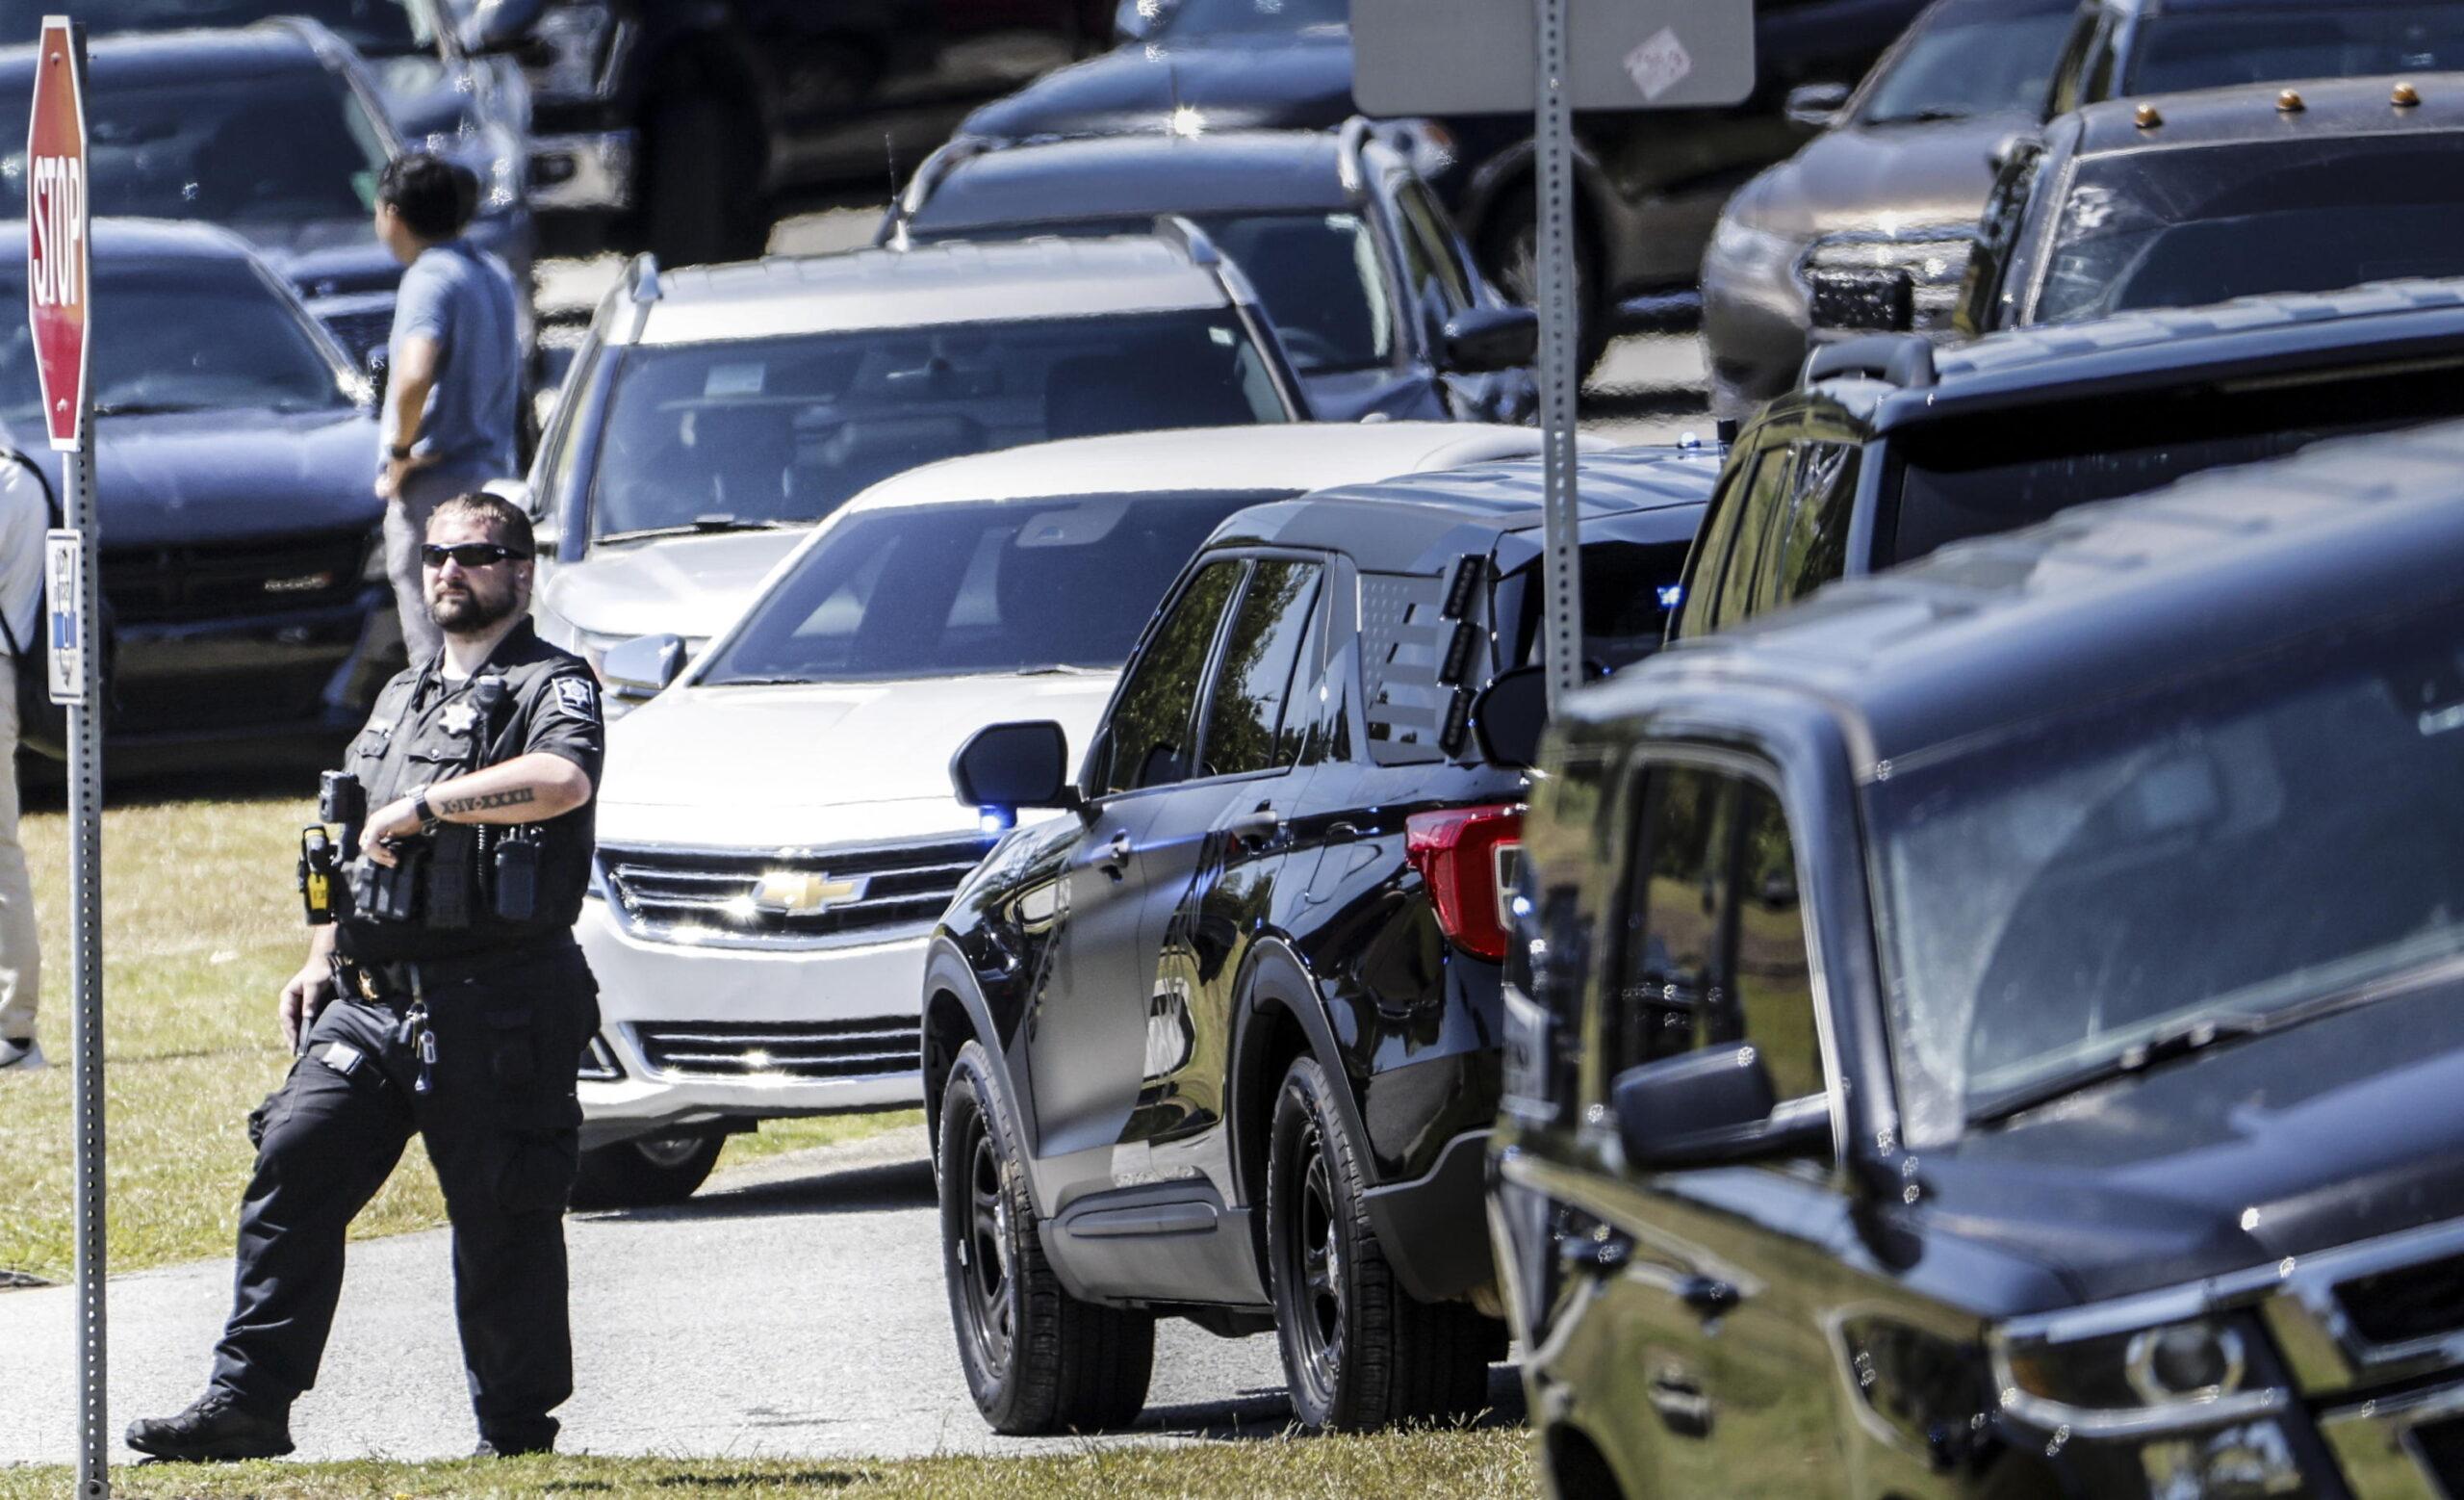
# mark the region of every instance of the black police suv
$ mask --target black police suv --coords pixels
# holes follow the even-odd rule
[[[2373,281],[2464,274],[2464,185],[2452,165],[2464,148],[2464,71],[2323,81],[2112,100],[2066,115],[2011,148],[1984,212],[1954,322],[1966,334],[2026,324],[2079,322],[2137,308],[2201,304],[2257,293],[2334,290]]]
[[[2325,436],[2384,429],[2464,414],[2464,281],[2411,281],[2327,295],[2256,297],[2193,310],[2150,310],[2074,324],[2014,330],[1941,349],[1917,335],[1870,335],[1818,349],[1808,360],[1806,385],[1768,405],[1735,442],[1693,556],[1675,635],[1697,635],[1800,598],[1832,580],[1915,559],[1955,539],[2014,530],[2086,502],[2137,494],[2198,470],[2283,455]]]
[[[385,506],[370,490],[378,435],[367,383],[282,281],[234,235],[204,225],[97,219],[92,225],[93,340],[90,356],[102,591],[116,617],[115,700],[105,721],[119,766],[123,748],[218,740],[333,741],[356,724],[401,655],[378,531]],[[46,436],[31,335],[23,319],[0,324],[0,437],[29,453],[42,450]],[[24,301],[23,262],[0,262],[0,303]],[[22,222],[0,223],[0,237],[24,232]]]
[[[1491,1216],[1543,1458],[1557,1495],[2156,1500],[2429,1496],[2464,1488],[2464,425],[2345,441],[1960,547],[1659,658],[1574,697],[1557,719],[1528,816]]]
[[[1339,132],[1241,131],[1189,137],[1151,134],[1019,143],[961,138],[927,161],[886,215],[876,243],[901,246],[940,241],[1144,232],[1165,214],[1186,218],[1249,276],[1321,420],[1397,419],[1527,422],[1537,407],[1531,366],[1538,325],[1529,310],[1508,304],[1487,284],[1445,210],[1402,155],[1356,116]]]
[[[1127,665],[1073,784],[1058,724],[1004,724],[980,731],[952,762],[960,799],[990,810],[1068,809],[1005,838],[961,888],[930,944],[924,980],[923,1078],[937,1146],[947,1281],[961,1358],[979,1409],[998,1432],[1034,1433],[1121,1424],[1144,1403],[1157,1315],[1181,1315],[1220,1335],[1277,1330],[1296,1413],[1311,1427],[1357,1427],[1484,1406],[1489,1363],[1504,1352],[1479,1203],[1483,1149],[1497,1099],[1502,880],[1521,834],[1523,775],[1481,760],[1466,719],[1475,688],[1533,656],[1540,619],[1539,465],[1527,459],[1336,489],[1235,513],[1183,572]],[[1656,650],[1670,588],[1714,465],[1704,451],[1640,450],[1583,458],[1585,651],[1611,665]]]
[[[2048,95],[2048,116],[2109,98],[2276,82],[2464,67],[2464,12],[2440,0],[2081,0]]]

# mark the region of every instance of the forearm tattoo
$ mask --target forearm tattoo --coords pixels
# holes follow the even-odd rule
[[[517,806],[531,803],[536,799],[534,789],[524,787],[479,795],[439,798],[432,804],[441,815],[449,815]]]

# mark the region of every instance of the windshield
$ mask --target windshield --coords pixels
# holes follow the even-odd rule
[[[704,687],[759,683],[927,678],[1071,668],[1115,670],[1125,659],[1172,580],[1219,523],[1245,505],[1290,498],[1288,493],[1148,493],[932,505],[860,513],[840,522],[758,601],[697,683]]]
[[[2175,389],[2029,406],[2017,412],[1938,422],[1910,430],[1898,448],[1889,509],[1880,520],[1875,569],[1918,558],[1955,540],[2014,530],[2083,503],[2140,494],[2194,472],[2284,455],[2328,436],[2374,431],[2464,414],[2464,363],[2373,368],[2352,355],[2346,366],[2220,388],[2202,382]]]
[[[1343,212],[1285,214],[1186,215],[1246,275],[1296,371],[1322,373],[1380,367],[1393,358],[1395,328],[1389,281],[1371,228],[1356,215]],[[1042,235],[1089,237],[1149,232],[1156,216],[975,226],[943,226],[931,221],[931,201],[910,240],[919,244],[943,240],[1010,241]]]
[[[636,347],[623,356],[596,466],[592,531],[601,539],[677,530],[807,524],[817,521],[874,481],[937,459],[1052,439],[1170,427],[1240,425],[1287,419],[1265,358],[1229,309],[835,333],[719,344]]]
[[[1349,16],[1349,0],[1140,0],[1142,13],[1152,4],[1160,13],[1154,35],[1184,39],[1219,35],[1289,34],[1314,27],[1348,27]]]
[[[295,411],[346,407],[353,402],[349,379],[307,330],[289,301],[245,262],[191,260],[136,265],[98,260],[93,269],[95,298],[110,314],[94,320],[90,376],[100,415],[249,408]],[[0,422],[38,427],[41,407],[30,333],[24,318],[0,323]],[[25,305],[22,263],[0,268],[0,304]]]
[[[2032,323],[2066,323],[2142,307],[2194,306],[2258,293],[2329,291],[2375,280],[2464,274],[2464,174],[2454,170],[2459,136],[2420,134],[2113,153],[2080,160],[2057,219]]]
[[[1912,1140],[1956,1134],[1960,1122],[2116,1058],[2126,1048],[2201,1018],[2260,1016],[2464,951],[2464,624],[2452,613],[2363,637],[2312,642],[2203,682],[2181,684],[1895,775],[1872,789],[1888,907],[1891,1008]]]
[[[79,0],[74,14],[91,36],[238,27],[278,16],[303,16],[321,23],[366,56],[379,56],[434,47],[434,34],[425,14],[403,0]],[[42,16],[62,10],[57,0],[0,0],[0,35],[31,39],[38,34]]]
[[[2464,68],[2464,9],[2448,0],[2425,0],[2392,5],[2328,0],[2301,7],[2273,4],[2237,13],[2204,11],[2151,15],[2137,31],[2124,91],[2164,92],[2304,78],[2351,77]]]
[[[372,212],[377,179],[388,158],[383,135],[343,80],[319,68],[251,78],[244,90],[221,83],[90,89],[86,97],[92,215],[209,220],[241,228],[364,218]],[[23,217],[25,173],[21,149],[0,159],[0,216]],[[0,99],[0,118],[31,115],[31,99],[21,91]]]
[[[1900,55],[1875,82],[1858,119],[1864,125],[1921,122],[2033,108],[2040,104],[2048,90],[2064,38],[2071,25],[2072,12],[2066,9],[2040,14],[1993,14],[1934,24],[1913,34]]]

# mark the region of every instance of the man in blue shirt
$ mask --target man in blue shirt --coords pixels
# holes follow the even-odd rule
[[[520,331],[512,278],[504,263],[462,237],[476,208],[477,183],[469,171],[426,153],[412,153],[389,163],[379,181],[373,224],[380,243],[407,268],[400,282],[389,344],[389,387],[381,414],[383,454],[374,492],[390,502],[385,524],[387,562],[412,663],[422,663],[441,650],[442,638],[425,605],[419,552],[430,515],[441,502],[517,471],[515,434],[521,398]]]

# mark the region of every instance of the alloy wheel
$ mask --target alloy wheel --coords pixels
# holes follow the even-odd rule
[[[1293,1331],[1306,1378],[1320,1395],[1330,1400],[1342,1368],[1345,1318],[1345,1270],[1338,1213],[1330,1165],[1319,1129],[1312,1124],[1297,1144],[1302,1168],[1291,1206],[1294,1230],[1284,1248],[1286,1276],[1297,1292],[1289,1308],[1297,1325]]]
[[[968,1331],[989,1371],[1008,1372],[1014,1333],[1008,1206],[999,1153],[987,1121],[979,1112],[971,1122],[962,1230],[955,1246],[964,1279]]]

